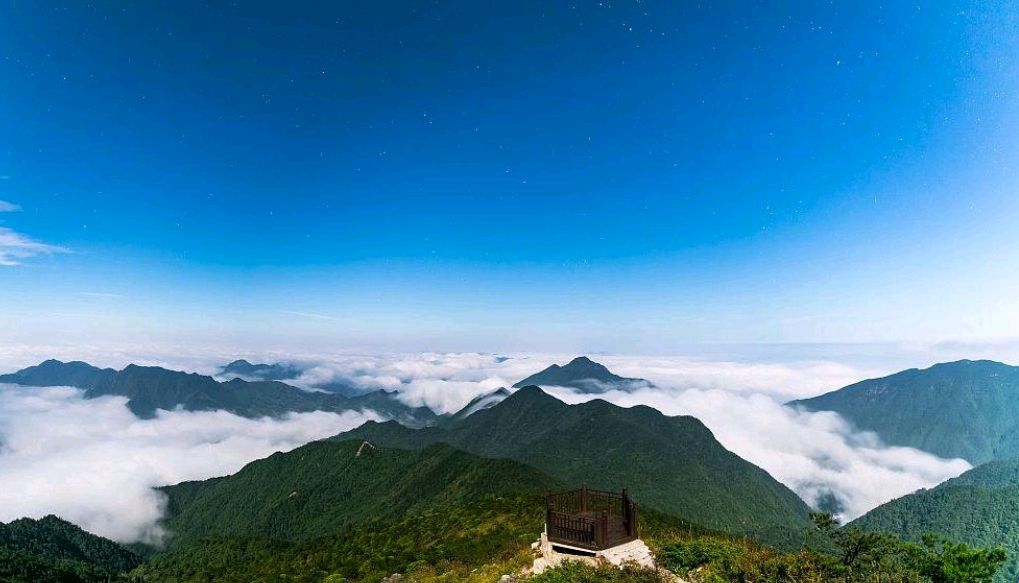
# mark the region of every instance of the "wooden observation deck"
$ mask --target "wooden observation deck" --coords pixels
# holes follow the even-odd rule
[[[585,486],[577,490],[546,495],[546,534],[549,542],[594,551],[606,549],[638,539],[637,504],[630,500],[627,490],[623,489],[621,493],[589,489]]]

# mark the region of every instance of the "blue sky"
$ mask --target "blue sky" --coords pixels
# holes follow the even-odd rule
[[[454,350],[589,350],[670,352],[679,346],[702,343],[942,341],[1009,337],[1019,323],[1017,296],[1019,125],[1019,8],[1011,2],[940,2],[935,5],[852,3],[505,2],[213,3],[178,1],[123,7],[116,3],[10,3],[0,9],[0,201],[0,264],[0,298],[0,340],[17,343],[174,341],[249,347],[370,347]]]

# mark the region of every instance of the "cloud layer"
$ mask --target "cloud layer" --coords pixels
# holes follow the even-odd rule
[[[373,415],[316,413],[296,414],[282,420],[252,420],[221,412],[165,412],[151,420],[138,420],[127,410],[121,397],[83,400],[77,390],[64,388],[40,389],[0,386],[0,521],[54,512],[94,532],[122,541],[156,541],[161,534],[156,525],[162,510],[160,497],[150,487],[232,473],[252,460],[354,427]],[[873,434],[857,432],[836,414],[799,412],[781,405],[789,399],[812,396],[878,373],[828,360],[769,362],[668,357],[596,356],[619,375],[649,379],[656,387],[630,392],[611,391],[597,396],[623,406],[647,404],[670,415],[691,414],[701,419],[727,448],[768,471],[813,505],[835,502],[845,518],[852,518],[892,498],[936,484],[969,468],[963,460],[944,460],[915,449],[885,446]],[[394,389],[407,404],[428,406],[439,412],[456,412],[476,396],[511,384],[556,362],[567,362],[575,354],[425,354],[303,355],[283,359],[278,355],[174,356],[169,365],[208,373],[237,356],[264,362],[291,361],[305,363],[306,371],[296,383],[311,386],[327,382],[342,382],[366,389]],[[131,361],[159,363],[157,355],[106,354],[97,363],[118,368]],[[548,389],[569,403],[592,398],[562,387]],[[0,355],[0,362],[26,361],[24,350]]]
[[[25,516],[38,517],[52,512],[90,531],[123,542],[135,541],[158,542],[162,534],[157,522],[163,511],[163,499],[152,487],[233,473],[253,460],[349,429],[376,415],[349,412],[340,415],[322,412],[294,414],[280,420],[243,418],[226,412],[161,412],[155,419],[139,420],[126,407],[124,398],[112,397],[84,400],[78,390],[69,388],[28,388],[0,384],[0,504],[0,522]]]

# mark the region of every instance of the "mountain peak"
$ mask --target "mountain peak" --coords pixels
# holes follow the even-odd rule
[[[567,484],[584,484],[601,489],[629,487],[645,506],[668,512],[707,526],[750,534],[776,529],[800,531],[807,523],[808,508],[795,494],[762,470],[725,449],[702,423],[691,417],[668,417],[649,407],[623,408],[600,399],[570,405],[557,399],[537,386],[527,384],[498,404],[443,425],[414,430],[398,426],[364,425],[335,438],[367,440],[381,447],[424,448],[438,442],[487,458],[506,458],[528,464]]]
[[[116,372],[111,369],[101,369],[84,362],[78,361],[63,362],[55,359],[48,359],[37,365],[31,366],[10,374],[0,375],[0,383],[9,383],[28,386],[71,386],[83,389],[89,389]]]
[[[549,408],[564,407],[568,406],[546,392],[540,386],[533,384],[529,384],[518,389],[501,401],[488,409],[490,411],[497,408],[501,410],[510,409],[539,408]]]
[[[551,403],[561,404],[562,402],[546,392],[540,387],[536,385],[528,385],[518,389],[503,400],[500,405],[504,403],[511,403],[517,405],[524,403],[535,404],[553,404]]]
[[[601,393],[611,390],[622,390],[627,391],[651,386],[651,383],[643,379],[622,377],[613,373],[605,366],[592,360],[586,356],[578,356],[563,366],[553,364],[545,369],[520,381],[512,386],[518,388],[530,385],[553,386],[562,386],[577,389],[585,393]]]

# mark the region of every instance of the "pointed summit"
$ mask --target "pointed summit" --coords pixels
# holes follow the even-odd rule
[[[652,386],[651,382],[638,378],[627,378],[616,375],[603,365],[592,360],[585,356],[578,356],[563,366],[553,364],[547,368],[512,385],[517,388],[530,385],[571,387],[585,393],[601,393],[611,390],[621,390],[628,391]]]

